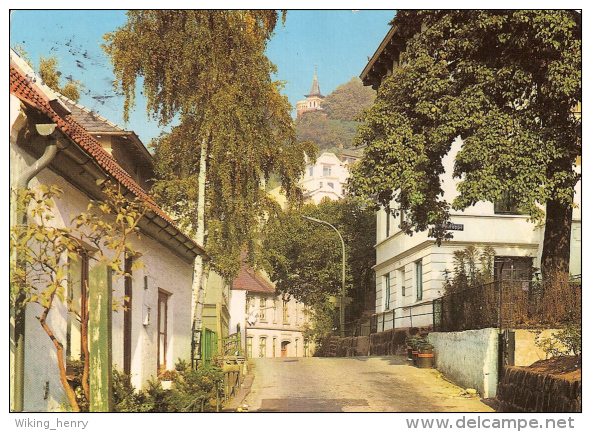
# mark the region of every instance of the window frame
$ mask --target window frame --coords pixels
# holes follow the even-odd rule
[[[385,283],[384,289],[385,297],[384,306],[384,310],[387,311],[390,309],[391,284],[391,282],[390,274],[388,271],[383,277],[384,285]]]
[[[414,262],[415,266],[415,279],[416,297],[417,301],[423,300],[423,265],[422,258]]]
[[[168,341],[168,318],[169,314],[168,305],[170,294],[162,290],[158,290],[158,294],[157,333],[157,371],[159,375],[167,369]],[[160,351],[162,346],[163,352]],[[163,338],[163,341],[160,339]]]

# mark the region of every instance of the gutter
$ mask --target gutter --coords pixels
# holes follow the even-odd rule
[[[26,307],[15,307],[15,348],[14,403],[13,411],[18,412],[22,412],[24,408],[24,401],[25,341]],[[58,153],[56,131],[56,124],[37,124],[36,129],[40,136],[45,137],[47,141],[46,147],[42,156],[30,166],[23,171],[17,178],[17,186],[19,190],[28,188],[29,181],[51,163],[55,158]],[[17,224],[22,224],[26,223],[26,214],[23,212],[18,212],[17,217]],[[19,293],[16,299],[16,305],[22,304],[25,298],[24,293]],[[24,261],[24,257],[17,255],[17,267]]]

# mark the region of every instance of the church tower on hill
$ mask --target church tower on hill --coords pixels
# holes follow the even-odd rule
[[[311,90],[309,94],[305,95],[308,100],[297,102],[296,109],[297,107],[297,117],[306,112],[314,111],[318,110],[322,110],[321,105],[322,100],[326,97],[320,93],[320,90],[317,75],[317,68],[315,65],[315,71]]]

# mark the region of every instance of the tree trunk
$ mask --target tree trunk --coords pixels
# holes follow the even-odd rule
[[[52,331],[46,323],[46,319],[49,308],[46,308],[42,316],[37,318],[39,321],[42,327],[48,335],[56,348],[57,360],[60,380],[73,411],[79,412],[80,410],[75,393],[67,379],[66,369],[63,346],[57,339]]]
[[[208,147],[207,138],[203,138],[201,145],[200,166],[198,181],[197,223],[195,241],[199,245],[204,247],[205,229],[205,191],[207,163]],[[202,306],[204,299],[204,269],[205,265],[203,256],[199,255],[195,258],[192,291],[192,326],[194,332],[201,329],[201,322]]]
[[[572,206],[566,206],[556,201],[549,200],[546,205],[546,220],[541,263],[541,270],[544,279],[568,280],[570,259],[570,248],[572,217]]]

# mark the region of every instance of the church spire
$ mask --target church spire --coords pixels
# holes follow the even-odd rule
[[[324,98],[324,97],[320,92],[320,90],[317,75],[317,64],[315,64],[315,71],[312,86],[310,93],[310,94],[305,95],[307,98],[317,96],[315,97],[319,97]]]

